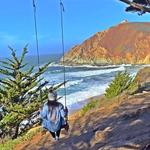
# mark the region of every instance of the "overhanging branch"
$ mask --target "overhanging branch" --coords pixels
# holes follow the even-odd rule
[[[143,4],[136,3],[132,1],[128,0],[118,0],[129,5],[134,8],[139,10],[140,11],[145,12],[143,13],[147,12],[150,13],[150,7],[142,5]]]

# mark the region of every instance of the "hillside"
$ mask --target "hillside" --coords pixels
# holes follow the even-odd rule
[[[146,22],[147,23],[139,22],[132,22],[134,23],[123,22],[116,26],[112,27],[107,30],[100,32],[97,33],[93,36],[86,40],[81,44],[74,47],[65,54],[65,62],[68,64],[90,64],[94,65],[109,64],[123,64],[121,63],[128,64],[150,64],[150,23]]]
[[[112,99],[98,98],[95,99],[100,100],[98,105],[92,109],[83,114],[81,111],[75,113],[69,117],[70,129],[69,133],[67,134],[62,130],[61,139],[57,142],[53,142],[49,133],[43,134],[39,133],[35,136],[29,141],[29,140],[23,143],[17,145],[14,150],[60,150],[58,149],[65,150],[149,150],[148,148],[142,149],[150,144],[150,135],[149,137],[150,129],[150,101],[149,103],[150,97],[150,66],[140,70],[135,79],[138,84],[140,88],[140,92],[133,95],[122,94],[115,98]]]
[[[149,101],[150,97],[150,93],[145,93],[136,95],[132,97],[125,97],[121,99],[119,104],[117,100],[109,102],[102,107],[92,110],[82,117],[80,114],[75,114],[70,118],[70,122],[71,128],[68,136],[64,132],[61,136],[61,139],[57,142],[52,142],[51,135],[47,132],[44,136],[40,133],[33,137],[32,140],[26,142],[22,144],[17,145],[17,147],[13,150],[60,150],[58,149],[65,150],[104,150],[102,149],[109,150],[139,150],[149,143],[150,139],[149,135],[150,129],[149,127],[150,123],[150,103]]]

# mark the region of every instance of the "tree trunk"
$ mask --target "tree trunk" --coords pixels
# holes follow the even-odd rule
[[[16,126],[14,136],[13,134],[12,139],[16,139],[18,136],[19,127],[20,123],[19,122]]]

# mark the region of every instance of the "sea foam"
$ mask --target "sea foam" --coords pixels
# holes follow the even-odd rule
[[[113,72],[126,70],[125,69],[125,67],[123,66],[121,66],[117,68],[107,69],[102,69],[98,70],[86,71],[73,72],[67,73],[68,76],[77,77],[85,77],[97,75],[106,74]]]
[[[96,84],[91,87],[89,87],[83,90],[75,92],[66,96],[67,98],[67,106],[70,107],[72,106],[70,105],[72,105],[87,99],[91,97],[99,95],[104,93],[106,88],[108,87],[108,84],[99,85],[99,86]],[[62,102],[61,103],[65,104],[65,100],[64,97],[58,101]]]

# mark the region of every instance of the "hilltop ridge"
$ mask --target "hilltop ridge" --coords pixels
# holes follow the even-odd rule
[[[94,35],[88,39],[86,40],[81,44],[75,46],[71,49],[65,54],[65,63],[74,65],[79,64],[103,65],[112,64],[150,64],[150,23],[148,22],[129,22],[125,21],[115,26],[101,32],[98,32]]]

